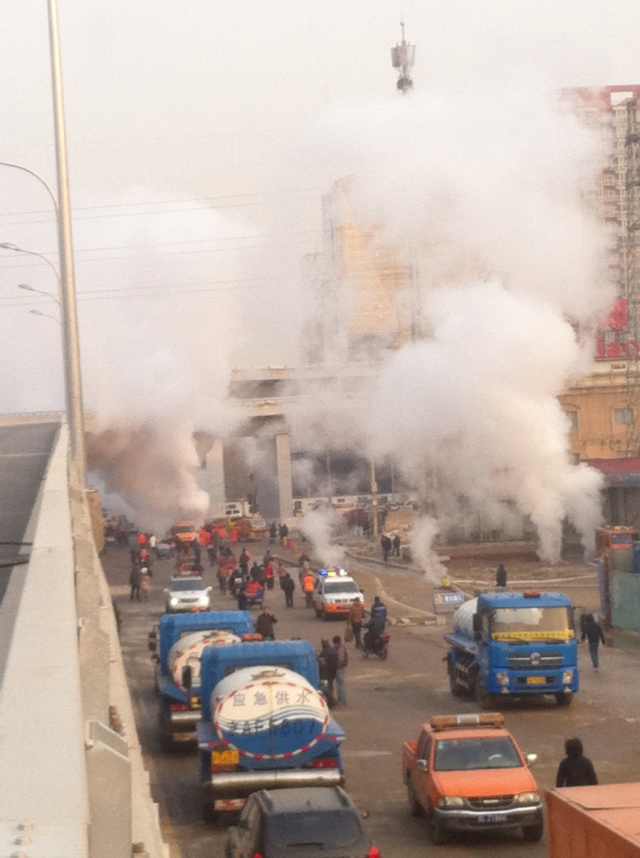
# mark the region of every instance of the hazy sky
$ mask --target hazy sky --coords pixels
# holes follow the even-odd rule
[[[562,0],[492,0],[486,3],[406,0],[400,5],[369,0],[302,2],[169,3],[164,0],[60,0],[70,155],[82,331],[89,383],[110,367],[109,348],[121,373],[132,341],[139,352],[167,337],[166,319],[175,315],[176,301],[158,295],[170,282],[185,290],[178,304],[195,339],[227,337],[244,344],[242,295],[277,303],[260,283],[295,278],[295,258],[320,246],[320,195],[336,176],[337,163],[323,156],[324,118],[341,111],[396,97],[388,47],[398,38],[400,17],[405,17],[409,39],[417,43],[416,89],[432,89],[453,98],[481,83],[486,97],[499,99],[501,86],[523,70],[534,70],[542,86],[640,82],[640,4],[635,0]],[[17,161],[54,178],[45,0],[13,0],[0,20],[0,65],[3,95],[0,105],[0,160]],[[28,308],[55,313],[54,302],[36,301],[16,288],[20,282],[51,290],[52,274],[30,260],[0,251],[0,409],[47,408],[61,403],[57,322],[28,315]],[[30,178],[0,167],[0,241],[55,254],[55,237],[46,197]],[[269,333],[274,343],[287,337],[286,329]],[[137,298],[123,299],[123,292],[138,286]],[[411,144],[398,132],[398,149]],[[275,320],[266,313],[265,328]]]

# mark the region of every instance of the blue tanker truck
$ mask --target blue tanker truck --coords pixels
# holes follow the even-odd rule
[[[453,616],[454,631],[444,636],[450,647],[446,658],[451,692],[454,696],[473,695],[483,709],[495,708],[500,699],[538,695],[553,695],[559,705],[569,705],[579,687],[578,652],[572,601],[567,596],[555,593],[497,591],[485,593],[464,603]]]
[[[210,820],[223,811],[234,812],[242,807],[248,795],[260,789],[341,785],[344,781],[341,745],[345,737],[344,731],[332,718],[320,688],[316,653],[308,641],[277,641],[240,643],[204,649],[201,662],[202,717],[197,726],[204,818]]]
[[[218,645],[240,641],[243,637],[254,633],[254,622],[249,612],[231,611],[220,611],[192,614],[165,614],[149,635],[149,647],[153,658],[157,663],[155,684],[160,700],[158,724],[163,744],[168,747],[181,743],[194,741],[196,724],[200,718],[200,655],[205,646]],[[189,689],[184,684],[185,677],[188,681]]]

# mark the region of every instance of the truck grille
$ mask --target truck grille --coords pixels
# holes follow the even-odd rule
[[[486,797],[473,797],[468,799],[469,806],[475,810],[483,810],[490,811],[507,809],[512,805],[514,797],[513,795],[502,795],[504,796]]]
[[[562,655],[541,655],[532,653],[531,655],[521,656],[510,656],[508,659],[508,667],[516,669],[527,669],[531,667],[550,668],[562,667],[564,663],[564,659]]]

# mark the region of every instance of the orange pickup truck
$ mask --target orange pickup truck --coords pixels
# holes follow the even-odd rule
[[[403,776],[407,787],[409,807],[413,816],[425,815],[428,820],[432,842],[437,845],[446,842],[448,832],[521,829],[526,841],[539,841],[543,833],[543,806],[536,782],[529,767],[537,759],[536,755],[525,755],[513,737],[504,727],[504,717],[498,713],[435,716],[422,726],[417,741],[406,742],[403,747]]]

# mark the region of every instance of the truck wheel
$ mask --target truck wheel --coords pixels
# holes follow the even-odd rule
[[[572,703],[573,697],[573,693],[566,694],[562,693],[555,694],[557,704],[561,706],[568,706]]]
[[[538,842],[542,839],[543,833],[543,823],[540,821],[534,825],[525,827],[522,830],[524,840],[530,842]]]
[[[442,845],[448,840],[446,829],[442,821],[437,817],[435,813],[432,813],[429,824],[429,831],[431,840],[434,845]]]
[[[407,781],[407,795],[410,814],[414,817],[418,817],[423,816],[424,812],[421,804],[417,801],[414,788],[410,780]]]

